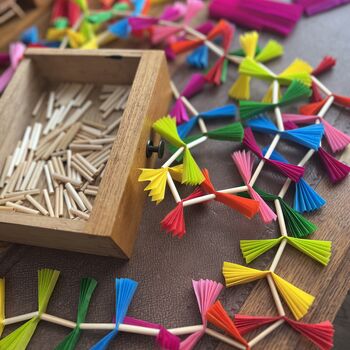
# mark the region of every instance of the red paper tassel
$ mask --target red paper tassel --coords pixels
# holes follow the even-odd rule
[[[207,314],[207,318],[209,322],[213,324],[217,327],[230,335],[235,339],[249,348],[249,346],[247,342],[242,336],[236,327],[234,323],[225,310],[222,305],[220,301],[216,301],[214,305],[208,310]]]
[[[203,174],[206,180],[202,182],[200,186],[207,192],[211,194],[215,194],[215,200],[224,204],[239,212],[248,218],[252,218],[259,210],[259,202],[254,200],[230,194],[219,192],[216,191],[210,179],[209,174],[207,169],[203,169]]]
[[[194,191],[194,192],[184,199],[178,203],[174,209],[166,215],[166,216],[161,222],[161,227],[168,233],[172,233],[172,235],[177,237],[182,238],[185,233],[186,233],[186,229],[184,217],[183,202],[187,200],[199,197],[205,194],[204,193],[199,186]]]
[[[70,26],[71,27],[73,27],[75,23],[76,23],[80,16],[80,9],[78,5],[74,0],[70,0],[69,2],[68,0],[68,18]]]
[[[325,321],[320,323],[314,324],[310,324],[299,322],[286,318],[286,322],[295,330],[307,338],[322,350],[330,350],[333,346],[334,328],[330,321]]]
[[[61,17],[65,17],[66,13],[66,4],[67,6],[66,0],[56,0],[54,3],[52,10],[51,19],[52,22],[56,20],[57,18]]]
[[[317,85],[313,82],[312,83],[311,87],[312,91],[311,100],[313,102],[318,102],[322,100],[323,100],[323,99],[321,95],[320,91]]]
[[[334,102],[339,105],[346,108],[350,108],[350,97],[342,96],[333,94],[334,98]]]
[[[330,179],[333,183],[336,183],[342,180],[348,175],[350,171],[350,167],[343,163],[339,161],[327,152],[321,147],[318,150],[318,154],[322,162],[325,167],[327,172]]]
[[[326,102],[327,100],[328,99],[323,99],[323,100],[316,102],[311,103],[309,104],[305,104],[300,107],[299,112],[304,115],[314,115],[318,114],[318,113]]]
[[[325,56],[319,64],[312,72],[311,74],[315,76],[318,76],[323,73],[331,69],[336,63],[336,59],[331,56]]]
[[[234,318],[234,323],[240,333],[240,334],[244,335],[247,333],[252,331],[265,325],[268,325],[280,319],[281,318],[280,316],[274,317],[252,316],[248,316],[244,315],[236,314]]]
[[[223,56],[218,59],[205,76],[205,78],[209,83],[217,85],[220,85],[221,81],[222,69],[225,59],[225,57]]]
[[[186,40],[182,41],[183,40],[172,43],[170,44],[171,49],[174,54],[179,54],[187,52],[193,50],[197,48],[203,44],[203,40]]]

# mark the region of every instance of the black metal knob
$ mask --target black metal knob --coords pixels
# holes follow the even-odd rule
[[[160,140],[159,145],[157,146],[153,145],[153,141],[149,139],[146,145],[146,157],[149,158],[151,157],[153,153],[157,153],[158,154],[158,158],[162,158],[164,154],[165,144],[163,140]]]

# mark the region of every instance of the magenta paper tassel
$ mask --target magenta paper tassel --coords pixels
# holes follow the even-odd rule
[[[244,27],[260,30],[265,30],[272,31],[285,36],[291,32],[302,14],[303,9],[299,5],[270,0],[212,0],[209,6],[210,17],[227,19]]]
[[[0,66],[6,66],[10,64],[10,57],[8,53],[3,52],[1,53],[0,54]]]
[[[309,16],[315,15],[315,14],[327,11],[341,5],[348,4],[350,0],[294,0],[294,2],[303,6],[304,8],[305,13]]]
[[[134,17],[130,17],[128,20],[129,23],[133,31],[139,31],[148,29],[159,22],[160,21],[156,18],[148,18]]]
[[[185,122],[189,121],[189,116],[188,116],[186,108],[183,101],[182,102],[181,95],[176,101],[172,108],[170,112],[170,116],[175,117],[177,125],[179,125]]]
[[[200,73],[194,73],[190,78],[190,79],[183,90],[181,94],[187,98],[190,98],[202,91],[207,82],[204,75]]]
[[[350,171],[350,167],[343,163],[339,161],[327,152],[321,147],[318,150],[318,154],[322,162],[325,167],[330,179],[333,183],[336,183],[344,179],[348,175]]]

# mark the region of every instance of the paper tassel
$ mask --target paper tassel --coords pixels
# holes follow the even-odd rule
[[[281,318],[280,316],[274,317],[253,316],[249,316],[238,314],[236,314],[234,318],[234,323],[241,334],[243,335],[261,327],[273,323]]]
[[[128,37],[131,31],[131,27],[130,26],[127,18],[125,18],[118,21],[113,24],[108,26],[108,31],[115,36],[123,39],[129,38]]]
[[[303,238],[311,234],[317,230],[317,226],[308,220],[299,213],[292,208],[283,200],[279,197],[279,202],[280,202],[287,229],[287,232],[297,238]]]
[[[187,97],[185,98],[190,98],[194,96],[201,91],[202,91],[206,83],[206,80],[203,74],[199,73],[194,73],[189,80],[181,94],[181,95]]]
[[[240,75],[231,87],[228,93],[228,95],[232,98],[238,99],[241,100],[245,100],[250,98],[250,84],[251,78],[248,76],[242,75]]]
[[[240,64],[239,69],[239,73],[264,80],[270,81],[277,80],[282,85],[289,85],[295,80],[300,82],[307,86],[311,86],[311,79],[310,74],[313,68],[306,63],[306,62],[299,59],[295,59],[283,72],[278,75],[276,75],[253,59],[248,57]]]
[[[284,52],[283,46],[276,41],[274,40],[269,40],[263,49],[256,55],[255,60],[258,62],[264,63],[276,58],[282,56]]]
[[[336,59],[331,56],[325,56],[316,68],[312,71],[312,75],[317,76],[318,76],[327,71],[331,69],[336,63]]]
[[[5,318],[5,280],[6,279],[2,278],[0,280],[0,336],[1,336],[3,332],[4,326],[3,322]]]
[[[171,233],[172,235],[177,237],[182,238],[186,231],[184,216],[183,202],[191,199],[199,197],[205,194],[198,186],[194,191],[194,192],[184,199],[178,203],[174,209],[166,215],[166,216],[161,222],[161,226],[167,233]]]
[[[254,189],[249,184],[251,178],[253,165],[254,161],[251,153],[243,151],[237,151],[232,154],[232,158],[235,163],[238,170],[244,182],[248,186],[248,190],[252,198],[253,199],[259,202],[259,212],[262,219],[264,223],[269,223],[276,220],[277,216],[271,209]]]
[[[271,103],[251,101],[239,101],[240,111],[240,115],[242,119],[246,119],[253,116],[261,114],[267,111],[273,110],[277,107],[281,107],[289,104],[301,99],[304,99],[309,97],[312,91],[306,86],[298,81],[294,80],[289,86],[285,93],[280,100],[276,103]]]
[[[183,170],[182,183],[192,185],[196,185],[201,183],[204,179],[204,178],[197,164],[193,158],[185,142],[179,137],[176,127],[176,120],[168,116],[160,119],[153,124],[153,129],[158,133],[171,144],[177,147],[184,147]]]
[[[206,45],[202,45],[193,51],[193,53],[188,56],[186,60],[188,64],[192,67],[200,69],[205,69],[208,67],[209,51],[208,47]]]
[[[128,310],[129,306],[136,291],[138,283],[130,279],[124,278],[116,278],[115,284],[116,288],[116,322],[115,328],[90,349],[93,350],[106,350],[109,344],[117,334],[120,326],[124,319]]]
[[[246,267],[244,266],[224,261],[222,271],[225,281],[226,287],[233,287],[231,286],[252,282],[261,279],[267,276],[271,272],[267,271],[263,271]]]
[[[252,130],[264,133],[269,133],[274,134],[279,133],[281,136],[281,138],[289,140],[311,149],[317,150],[319,146],[324,132],[324,128],[322,124],[315,124],[308,126],[291,130],[281,131],[278,130],[274,123],[271,122],[268,118],[264,117],[260,117],[248,121],[247,124]]]
[[[219,192],[216,191],[210,179],[209,174],[207,169],[203,169],[203,174],[206,180],[202,182],[201,186],[207,193],[211,194],[215,194],[215,200],[224,204],[239,212],[248,218],[252,218],[259,210],[259,203],[258,201],[240,197],[235,195]]]
[[[259,30],[266,30],[275,32],[284,35],[288,35],[293,29],[302,14],[302,7],[292,4],[267,0],[212,0],[209,6],[209,12],[211,17],[216,18],[224,18],[244,27]]]
[[[189,119],[189,117],[185,106],[183,100],[182,102],[181,95],[176,101],[172,108],[170,112],[170,116],[175,118],[177,124],[181,124],[188,121]]]
[[[77,320],[77,324],[73,331],[54,349],[57,350],[73,350],[75,349],[81,333],[80,324],[85,322],[85,320],[88,310],[91,298],[94,291],[97,285],[97,281],[91,278],[85,278],[81,281],[80,288],[80,295],[78,309]]]
[[[210,280],[204,280],[202,279],[198,281],[192,281],[193,286],[197,301],[202,320],[203,330],[198,331],[192,334],[183,341],[181,342],[180,349],[183,350],[189,350],[193,349],[198,342],[205,333],[205,329],[207,328],[207,313],[209,309],[214,303],[218,297],[223,288],[223,284]]]
[[[323,119],[321,119],[321,123],[323,124],[325,131],[325,135],[328,143],[331,149],[334,153],[342,150],[346,148],[350,142],[350,136],[337,129],[330,124],[330,123]]]
[[[152,44],[156,45],[161,43],[165,41],[170,37],[182,31],[182,28],[179,26],[171,26],[153,25],[151,31],[151,40]],[[173,49],[171,45],[172,51]]]
[[[262,152],[257,144],[252,131],[250,128],[246,128],[244,133],[243,144],[251,150],[255,154],[261,159],[262,159],[267,163],[274,166],[276,168],[284,175],[288,177],[295,182],[299,181],[302,176],[304,172],[304,168],[296,165],[288,164],[278,161],[270,159],[264,158]]]
[[[144,190],[146,191],[150,191],[149,195],[152,199],[154,201],[158,204],[164,199],[168,171],[176,181],[181,181],[183,169],[183,165],[179,165],[170,168],[148,169],[140,169],[141,173],[138,179],[139,182],[146,181],[150,182]]]
[[[140,31],[150,29],[150,28],[160,22],[158,18],[148,18],[132,17],[130,18],[129,19],[129,23],[133,31]]]
[[[34,317],[25,323],[7,336],[0,340],[0,349],[18,349],[25,350],[29,343],[33,335],[40,320],[41,315],[46,312],[47,306],[52,294],[58,279],[60,272],[55,270],[46,269],[38,270],[38,311],[39,315]]]
[[[241,142],[243,138],[244,132],[244,131],[243,127],[241,123],[233,123],[224,127],[209,131],[204,135],[208,136],[208,138],[216,140],[229,141],[236,141]]]
[[[318,113],[326,102],[327,100],[327,98],[324,99],[320,101],[314,102],[307,104],[302,105],[299,109],[299,111],[301,114],[308,115],[314,115],[318,114]]]
[[[321,147],[318,150],[318,154],[327,172],[330,179],[333,183],[336,183],[346,178],[350,171],[350,167],[343,163],[339,161],[327,152]]]
[[[240,240],[240,246],[241,250],[246,263],[250,263],[258,257],[274,247],[280,243],[284,238],[292,246],[325,266],[327,265],[330,259],[331,253],[331,241],[325,241],[304,239],[287,236],[281,236],[275,239],[251,240]]]
[[[223,56],[217,60],[205,76],[205,79],[210,83],[216,85],[220,85],[220,84],[225,82],[226,78],[226,72],[223,70],[228,68],[224,66],[226,65],[227,59]]]
[[[249,347],[247,342],[242,336],[237,329],[234,323],[227,313],[219,300],[211,306],[207,312],[207,317],[208,321],[241,343],[246,346]]]
[[[204,112],[200,112],[197,116],[192,117],[189,121],[180,125],[177,129],[180,136],[183,139],[188,136],[188,135],[197,123],[199,118],[201,118],[207,121],[213,120],[221,118],[234,118],[236,114],[236,106],[232,104],[221,106]]]
[[[312,81],[311,87],[312,93],[311,98],[311,102],[318,102],[322,100],[323,98],[321,94],[320,90],[317,85],[313,82]]]
[[[35,44],[39,42],[39,32],[38,27],[34,26],[32,26],[27,29],[21,34],[21,40],[24,44],[28,45],[31,44]]]
[[[302,177],[299,182],[295,183],[295,193],[294,202],[293,206],[295,210],[301,213],[314,211],[320,208],[325,205],[326,201],[306,182]]]
[[[333,326],[330,321],[325,321],[320,323],[314,324],[310,324],[299,322],[294,321],[290,319],[286,319],[286,321],[293,329],[301,334],[307,338],[321,350],[329,350],[333,348],[333,344],[334,330]]]
[[[309,16],[311,16],[317,14],[321,12],[328,11],[335,7],[349,3],[349,0],[295,0],[295,2],[303,6],[304,12]]]

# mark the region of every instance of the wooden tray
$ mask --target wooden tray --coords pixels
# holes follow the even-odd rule
[[[88,221],[54,218],[9,212],[0,212],[0,240],[33,245],[125,258],[130,258],[136,238],[145,198],[143,186],[137,182],[140,167],[151,167],[156,157],[146,160],[145,147],[147,142],[151,137],[151,126],[154,120],[166,114],[171,97],[171,93],[166,62],[163,52],[159,51],[96,50],[86,51],[80,50],[36,49],[29,49],[0,101],[0,134],[2,142],[0,149],[0,167],[3,167],[6,156],[12,152],[18,140],[22,138],[25,129],[31,122],[31,113],[42,92],[54,83],[67,82],[106,84],[131,84],[131,90],[119,129],[111,153],[90,217]]]

